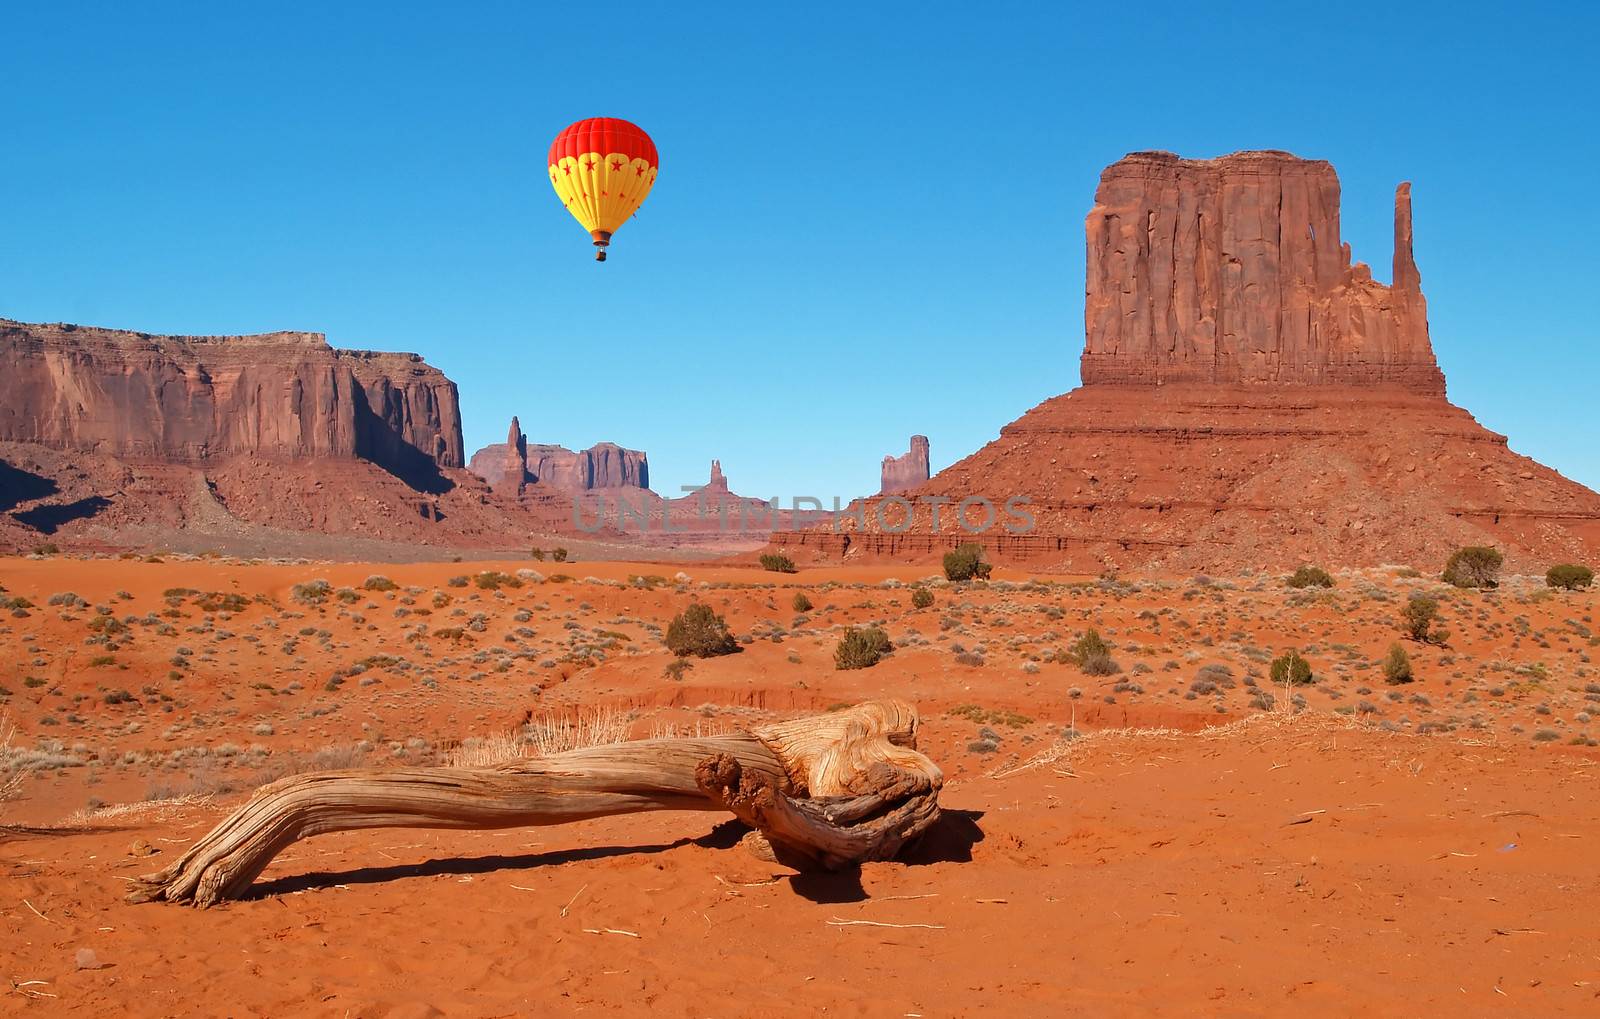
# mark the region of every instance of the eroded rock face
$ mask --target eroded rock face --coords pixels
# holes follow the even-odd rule
[[[916,488],[927,482],[930,478],[929,439],[922,435],[913,435],[910,440],[910,447],[907,453],[899,456],[885,456],[882,461],[880,494],[897,494]]]
[[[1080,367],[1084,384],[1241,383],[1389,385],[1443,396],[1444,382],[1429,342],[1426,307],[1412,253],[1410,185],[1401,183],[1396,194],[1393,285],[1378,284],[1340,239],[1340,187],[1332,165],[1275,151],[1243,152],[1211,160],[1187,160],[1165,152],[1133,153],[1104,170],[1087,223],[1086,343]]]
[[[454,383],[414,354],[335,350],[321,334],[288,332],[228,337],[163,336],[60,324],[37,325],[0,321],[0,440],[150,460],[201,462],[248,454],[283,460],[338,457],[367,459],[402,475],[464,465],[457,391]]]
[[[649,489],[648,455],[642,451],[628,449],[606,441],[584,450],[575,451],[559,445],[527,444],[514,417],[511,432],[517,438],[484,447],[473,454],[468,468],[499,490],[515,485],[537,484],[565,491],[586,491],[598,489]]]

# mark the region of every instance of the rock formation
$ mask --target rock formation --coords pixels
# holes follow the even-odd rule
[[[1600,496],[1508,448],[1507,441],[1447,401],[1428,333],[1426,305],[1412,253],[1411,188],[1403,183],[1396,193],[1393,284],[1378,285],[1339,239],[1339,183],[1330,165],[1277,152],[1251,152],[1198,162],[1156,152],[1132,154],[1105,170],[1087,224],[1088,249],[1083,388],[1046,401],[1003,429],[999,438],[918,488],[910,521],[894,506],[802,531],[773,533],[772,544],[791,552],[919,558],[974,540],[999,558],[1082,571],[1137,568],[1162,571],[1288,570],[1305,561],[1333,567],[1401,563],[1435,571],[1456,546],[1498,545],[1513,568],[1542,571],[1554,561],[1593,561],[1600,553]],[[1024,500],[1028,520],[1004,512],[1010,499]],[[964,499],[972,502],[963,528],[955,507]]]
[[[1132,153],[1104,171],[1087,222],[1086,342],[1080,368],[1084,384],[1173,382],[1390,385],[1442,397],[1445,385],[1429,344],[1426,307],[1411,250],[1410,184],[1400,184],[1396,197],[1393,284],[1379,285],[1340,239],[1340,188],[1331,164],[1267,150],[1207,160],[1185,160],[1164,152]]]
[[[166,336],[69,325],[29,325],[0,319],[0,440],[149,460],[201,462],[245,454],[285,460],[332,457],[369,459],[402,477],[464,464],[456,385],[416,355],[335,350],[321,334],[285,332],[233,337]]]
[[[886,455],[882,460],[880,494],[898,494],[917,488],[930,479],[929,439],[922,435],[912,435],[909,451],[901,456]]]
[[[493,484],[496,491],[513,499],[519,498],[528,480],[528,451],[526,439],[521,430],[518,418],[514,415],[510,423],[505,451],[505,456],[500,475]]]
[[[729,486],[721,468],[719,459],[712,459],[710,468],[709,479],[702,491],[708,493],[729,493]]]
[[[602,442],[585,450],[575,451],[559,445],[527,444],[514,417],[513,433],[521,444],[513,451],[514,440],[486,446],[474,453],[468,465],[468,469],[498,488],[521,466],[523,484],[536,484],[560,491],[587,491],[601,489],[648,489],[650,480],[646,453],[625,448],[610,442]]]

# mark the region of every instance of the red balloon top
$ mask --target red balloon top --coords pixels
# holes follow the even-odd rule
[[[557,135],[550,149],[549,164],[554,167],[564,157],[576,158],[586,153],[594,152],[603,155],[621,153],[630,159],[643,158],[651,166],[659,169],[657,150],[648,134],[630,122],[615,118],[591,118],[575,122]]]

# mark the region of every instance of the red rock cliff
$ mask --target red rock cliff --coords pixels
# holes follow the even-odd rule
[[[1183,382],[1392,385],[1423,394],[1444,395],[1444,383],[1429,341],[1426,307],[1412,253],[1410,186],[1401,183],[1396,194],[1393,285],[1379,285],[1340,239],[1340,186],[1330,163],[1264,150],[1193,161],[1164,152],[1133,153],[1104,170],[1087,221],[1086,345],[1080,367],[1085,385]]]
[[[60,324],[32,325],[0,319],[0,440],[143,459],[196,462],[249,454],[282,460],[356,456],[402,472],[430,466],[461,467],[464,461],[456,385],[416,355],[334,350],[321,334],[288,332],[232,337],[163,336]]]

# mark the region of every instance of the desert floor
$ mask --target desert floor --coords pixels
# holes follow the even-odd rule
[[[59,557],[0,560],[0,706],[17,729],[6,759],[23,776],[19,797],[0,804],[0,1014],[182,1016],[865,1015],[1593,1015],[1600,1011],[1600,926],[1593,917],[1600,857],[1600,680],[1592,618],[1600,592],[1554,592],[1520,577],[1489,593],[1458,591],[1396,569],[1338,573],[1333,590],[1290,591],[1279,576],[1080,582],[999,569],[993,583],[949,587],[927,566],[818,568],[787,576],[723,565],[519,562],[374,565]],[[610,736],[723,731],[885,694],[915,701],[925,719],[921,746],[946,772],[944,823],[905,860],[834,875],[801,875],[746,854],[726,814],[678,811],[488,833],[394,830],[324,836],[296,844],[272,864],[249,899],[207,910],[123,902],[126,878],[161,868],[265,780],[306,769],[485,760],[493,736],[563,737],[562,723],[582,723]],[[696,598],[724,613],[745,649],[671,674],[661,635],[671,615]],[[1379,665],[1400,634],[1400,608],[1415,591],[1439,597],[1448,644],[1406,642],[1417,680],[1391,687]],[[836,672],[832,652],[844,625],[881,624],[898,649],[872,669]],[[1060,654],[1089,626],[1111,642],[1120,673],[1090,677]],[[1290,646],[1306,654],[1316,681],[1286,690],[1267,679],[1269,659]],[[935,604],[913,609],[910,584],[925,582]]]

